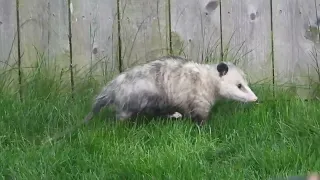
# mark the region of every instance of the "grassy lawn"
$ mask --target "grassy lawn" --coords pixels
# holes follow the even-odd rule
[[[82,85],[78,83],[76,87],[75,100],[70,99],[70,94],[62,92],[58,81],[46,76],[32,78],[25,86],[23,103],[19,102],[18,96],[11,93],[2,87],[0,96],[0,174],[3,179],[150,179],[217,179],[221,180],[232,179],[266,179],[280,176],[305,174],[309,171],[320,171],[320,103],[312,102],[304,102],[291,98],[291,101],[268,101],[258,104],[243,104],[232,102],[218,103],[212,112],[212,117],[206,126],[199,128],[188,120],[164,120],[156,119],[139,123],[121,123],[113,121],[111,112],[106,109],[87,126],[81,126],[58,140],[50,143],[42,143],[45,139],[63,132],[81,121],[88,112],[91,105],[91,101],[97,88],[94,83]],[[258,97],[272,97],[272,93],[256,88]],[[65,91],[70,91],[69,85],[61,85]],[[277,94],[280,98],[287,94]]]

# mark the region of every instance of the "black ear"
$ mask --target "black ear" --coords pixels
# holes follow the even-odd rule
[[[227,75],[228,69],[228,65],[222,62],[218,64],[217,67],[217,71],[219,72],[219,76],[221,77],[225,75],[226,73]]]

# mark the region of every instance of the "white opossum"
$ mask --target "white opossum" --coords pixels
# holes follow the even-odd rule
[[[188,116],[193,120],[200,124],[206,122],[208,118],[210,109],[218,99],[225,98],[243,102],[256,102],[258,98],[248,85],[244,72],[230,62],[221,62],[217,64],[202,64],[187,60],[180,57],[170,56],[165,56],[144,64],[131,68],[121,74],[107,84],[96,98],[93,104],[91,112],[86,116],[84,121],[87,122],[105,106],[112,105],[116,106],[116,118],[120,120],[124,120],[141,113],[149,114],[157,116],[166,116],[178,112],[184,116]]]

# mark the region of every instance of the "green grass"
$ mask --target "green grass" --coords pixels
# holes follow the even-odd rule
[[[212,118],[204,127],[199,128],[188,120],[164,120],[156,119],[139,123],[122,123],[112,120],[111,112],[106,109],[87,126],[80,127],[56,141],[49,143],[42,143],[48,138],[58,134],[74,126],[83,119],[90,109],[91,101],[98,86],[93,83],[77,83],[74,101],[66,91],[70,90],[69,84],[59,84],[59,80],[47,75],[37,75],[31,78],[28,83],[24,84],[24,103],[19,102],[18,96],[2,87],[0,94],[0,174],[3,179],[150,179],[217,179],[221,180],[232,179],[265,179],[290,175],[305,174],[309,171],[320,171],[320,128],[319,123],[320,111],[320,103],[314,102],[304,102],[291,98],[291,101],[268,101],[258,104],[243,104],[232,102],[219,103],[212,111]],[[270,92],[255,87],[258,97],[272,97]],[[277,94],[281,97],[286,94]]]

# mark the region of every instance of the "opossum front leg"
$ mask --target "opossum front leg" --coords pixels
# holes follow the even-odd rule
[[[204,114],[203,114],[192,112],[191,115],[192,120],[198,124],[200,126],[204,125],[207,121],[208,119],[208,115]]]
[[[173,118],[177,119],[182,118],[182,114],[178,112],[174,112],[173,114],[168,114],[167,117],[169,118]]]
[[[206,106],[194,104],[194,106],[192,107],[194,107],[190,113],[191,117],[191,119],[199,125],[201,126],[205,124],[208,120],[210,108]]]

